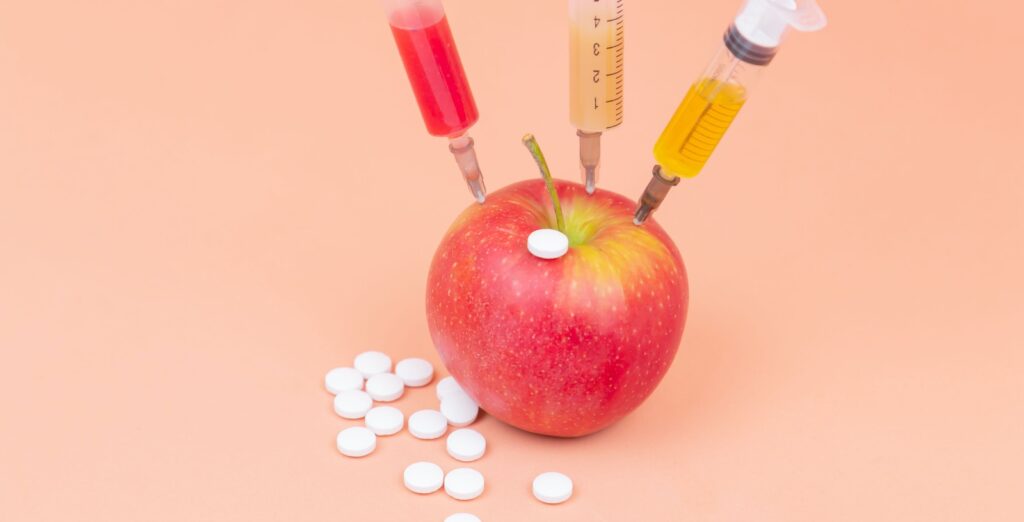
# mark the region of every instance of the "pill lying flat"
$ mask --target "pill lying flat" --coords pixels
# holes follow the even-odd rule
[[[447,420],[449,425],[456,427],[461,427],[471,425],[476,419],[479,412],[479,407],[470,397],[461,391],[448,393],[441,401],[440,410]]]
[[[402,396],[404,391],[404,383],[398,376],[392,373],[379,373],[368,378],[366,382],[366,391],[374,401],[388,402],[396,400]]]
[[[445,518],[443,522],[482,522],[480,518],[474,515],[467,513],[456,513]]]
[[[363,418],[373,405],[372,400],[369,394],[360,390],[351,390],[338,393],[335,397],[334,402],[334,410],[341,417],[349,419],[358,419]]]
[[[455,392],[463,392],[461,386],[457,383],[453,377],[449,376],[442,379],[438,383],[436,387],[436,393],[438,400],[442,400],[449,394]]]
[[[460,500],[470,500],[476,498],[481,495],[484,489],[484,478],[481,473],[471,468],[458,468],[449,472],[444,479],[444,487],[447,494],[453,498]]]
[[[364,427],[350,427],[340,432],[337,437],[337,448],[343,454],[350,457],[362,457],[369,454],[375,449],[376,443],[376,436],[368,429]]]
[[[447,438],[446,443],[447,450],[450,456],[460,461],[467,462],[474,461],[482,457],[485,452],[486,446],[486,441],[482,434],[474,430],[465,428],[456,430],[450,433]]]
[[[570,498],[573,492],[573,482],[569,477],[561,473],[555,472],[547,472],[539,475],[534,479],[532,488],[534,496],[539,500],[545,503],[552,504],[556,504],[564,502]]]
[[[356,356],[354,363],[355,369],[361,372],[366,379],[377,374],[389,372],[391,369],[392,362],[389,356],[379,351],[367,351]]]
[[[396,408],[389,406],[381,406],[370,409],[365,416],[365,426],[379,436],[383,436],[392,435],[401,431],[404,424],[404,414]]]
[[[364,380],[361,373],[353,368],[342,367],[330,370],[325,377],[325,386],[329,392],[335,395],[342,391],[357,390],[362,388]]]
[[[414,437],[427,440],[435,439],[441,437],[447,431],[447,422],[444,416],[439,411],[433,410],[421,410],[414,413],[409,417],[408,424],[409,431]]]
[[[407,358],[397,363],[395,367],[395,374],[402,379],[406,386],[413,387],[418,387],[427,385],[432,379],[434,374],[434,370],[430,362],[420,358]]]
[[[410,490],[419,494],[427,494],[435,492],[442,487],[444,480],[444,473],[441,467],[436,464],[428,462],[418,462],[408,466],[403,473],[403,478],[405,486]]]
[[[557,230],[551,229],[538,229],[530,234],[527,241],[528,251],[535,256],[544,259],[553,259],[560,258],[568,252],[569,244],[569,239],[565,234]]]

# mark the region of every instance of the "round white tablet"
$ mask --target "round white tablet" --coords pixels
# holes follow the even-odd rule
[[[329,392],[335,395],[342,391],[357,390],[362,389],[364,379],[361,373],[353,368],[344,367],[331,369],[325,376],[325,386]]]
[[[480,518],[474,515],[467,513],[456,513],[445,518],[443,522],[482,522]]]
[[[369,394],[360,390],[341,391],[335,396],[334,405],[335,412],[343,418],[352,419],[358,419],[363,418],[368,411],[372,408],[373,404],[372,400]]]
[[[367,351],[356,356],[354,363],[355,369],[361,372],[366,379],[377,374],[389,372],[391,369],[392,362],[389,356],[379,351]]]
[[[470,500],[476,498],[481,495],[484,489],[484,476],[479,472],[470,468],[458,468],[448,472],[444,479],[444,487],[447,494],[453,498],[460,500]]]
[[[441,401],[440,410],[447,420],[449,425],[456,427],[461,427],[471,425],[476,419],[479,412],[479,407],[470,397],[463,392],[455,392],[449,394]]]
[[[442,400],[449,394],[455,392],[464,392],[459,384],[455,380],[452,376],[448,376],[439,381],[436,387],[436,393],[438,400]]]
[[[545,503],[552,504],[556,504],[564,502],[570,498],[573,492],[573,482],[569,477],[561,473],[555,472],[547,472],[539,475],[534,479],[532,488],[534,496],[539,500]]]
[[[392,373],[381,373],[369,377],[366,382],[366,391],[374,401],[389,402],[394,401],[401,397],[404,391],[404,383],[398,376]]]
[[[407,358],[397,363],[395,367],[395,374],[402,379],[406,386],[413,387],[418,387],[427,385],[433,379],[434,370],[430,362],[420,358]]]
[[[561,257],[567,253],[569,248],[569,239],[565,234],[557,230],[551,229],[538,229],[530,234],[527,241],[528,251],[535,256],[544,259],[556,259]]]
[[[378,436],[383,436],[392,435],[399,432],[402,428],[404,424],[404,414],[396,408],[389,406],[374,407],[365,414],[365,425]]]
[[[444,473],[441,467],[436,464],[428,462],[417,462],[408,466],[403,473],[403,478],[405,486],[410,490],[416,493],[423,494],[433,493],[442,487],[444,480]]]
[[[408,424],[409,431],[414,437],[427,440],[435,439],[441,437],[447,431],[447,422],[445,418],[439,411],[433,410],[421,410],[414,413],[409,417]]]
[[[457,460],[465,462],[475,461],[483,456],[486,448],[486,441],[482,434],[474,430],[465,428],[456,430],[449,434],[446,441],[447,453]]]
[[[340,432],[337,437],[337,448],[344,455],[352,457],[362,457],[369,454],[375,449],[376,443],[376,437],[373,432],[364,427],[350,427]]]

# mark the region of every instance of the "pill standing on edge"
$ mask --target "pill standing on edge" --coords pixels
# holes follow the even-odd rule
[[[433,379],[434,371],[433,367],[430,362],[420,358],[407,358],[397,363],[395,367],[395,374],[402,379],[406,386],[413,387],[419,387],[427,385]]]
[[[453,377],[449,376],[440,380],[436,387],[436,393],[438,400],[442,400],[449,394],[455,392],[464,392],[459,384],[455,380]]]
[[[458,500],[470,500],[478,497],[483,493],[485,483],[483,475],[478,471],[471,468],[458,468],[448,472],[444,479],[444,484],[445,492],[450,496]]]
[[[550,504],[556,504],[564,502],[570,498],[573,492],[573,482],[569,477],[561,473],[555,472],[546,472],[539,475],[534,479],[532,487],[534,496],[542,502]]]
[[[445,518],[443,522],[482,522],[480,518],[474,515],[467,513],[455,513]]]
[[[341,392],[335,396],[334,403],[334,410],[341,417],[349,419],[358,419],[363,418],[368,411],[372,408],[373,402],[369,394],[360,390],[350,390]]]
[[[392,373],[382,373],[371,376],[366,382],[366,391],[374,401],[389,402],[399,399],[403,395],[404,389],[404,383],[398,376]]]
[[[329,392],[336,395],[342,391],[358,390],[362,388],[364,379],[361,373],[353,368],[341,367],[330,370],[325,377],[325,386]]]
[[[444,416],[439,411],[433,410],[421,410],[414,413],[409,417],[408,424],[409,432],[415,437],[420,439],[429,440],[436,439],[444,435],[447,429],[447,422]]]
[[[477,460],[482,457],[486,449],[486,441],[482,434],[472,429],[463,428],[454,431],[449,434],[446,441],[447,453],[458,461],[469,462]]]
[[[343,454],[350,457],[362,457],[372,452],[376,446],[376,437],[373,432],[364,427],[350,427],[340,432],[337,437],[337,448]]]
[[[479,412],[479,407],[470,397],[461,391],[449,393],[441,401],[440,410],[451,426],[458,427],[468,426],[476,420]]]
[[[365,425],[378,436],[383,436],[392,435],[401,431],[404,424],[404,414],[396,408],[389,406],[374,407],[365,414]]]
[[[442,487],[444,480],[444,473],[441,467],[436,464],[428,462],[417,462],[408,466],[403,473],[403,480],[406,487],[413,492],[420,494],[427,494],[435,492]]]
[[[367,351],[356,356],[354,363],[355,369],[361,372],[366,379],[377,374],[389,372],[392,366],[392,362],[389,356],[379,351]]]

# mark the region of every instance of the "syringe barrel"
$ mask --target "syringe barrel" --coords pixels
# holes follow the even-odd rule
[[[435,136],[454,138],[462,135],[479,120],[478,110],[440,0],[383,0],[394,38],[428,132]]]
[[[730,50],[730,46],[724,40],[714,57],[679,105],[654,147],[655,160],[661,165],[663,174],[669,176],[694,177],[701,171],[748,97],[753,86],[761,75],[765,67],[742,60]]]
[[[623,120],[624,94],[624,0],[569,0],[570,47],[570,122],[579,130],[589,133],[601,132],[621,124]]]

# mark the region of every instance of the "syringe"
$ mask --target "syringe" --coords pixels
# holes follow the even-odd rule
[[[699,173],[748,97],[752,85],[777,52],[783,35],[789,27],[805,32],[821,30],[826,24],[825,15],[813,0],[748,0],[725,33],[722,45],[700,78],[693,84],[656,143],[654,149],[655,165],[652,178],[640,199],[633,221],[639,226],[661,204],[670,189],[679,183],[681,177],[694,177]]]
[[[570,42],[570,121],[576,127],[580,142],[580,155],[581,173],[587,192],[592,194],[596,187],[600,161],[600,142],[602,133],[621,124],[623,119],[624,67],[624,0],[569,0]]]
[[[395,41],[428,131],[431,135],[449,138],[449,147],[470,190],[480,204],[485,200],[486,190],[474,148],[474,142],[468,133],[469,128],[477,122],[479,114],[454,42],[441,0],[383,0]]]

